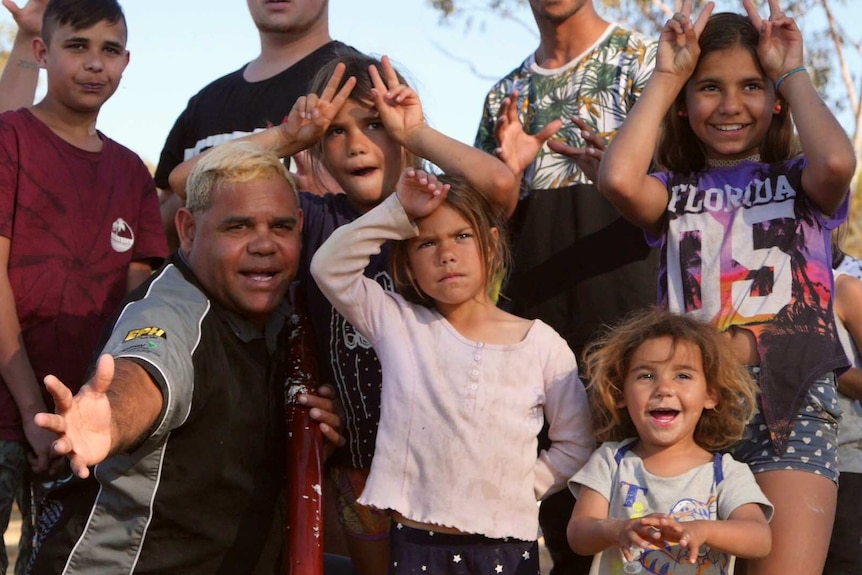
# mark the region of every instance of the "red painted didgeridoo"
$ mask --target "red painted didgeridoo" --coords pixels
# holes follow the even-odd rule
[[[285,552],[284,575],[323,575],[323,438],[318,424],[311,419],[308,408],[295,402],[297,395],[303,393],[315,393],[319,382],[313,334],[300,292],[294,298],[297,303],[295,312],[288,322],[287,329],[291,329],[289,349],[290,372],[285,385],[286,451],[286,467]]]

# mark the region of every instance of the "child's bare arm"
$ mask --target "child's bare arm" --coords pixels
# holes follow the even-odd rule
[[[759,505],[755,503],[749,503],[740,506],[732,512],[727,520],[700,520],[684,522],[678,522],[670,518],[662,519],[659,526],[661,539],[688,548],[688,558],[692,564],[697,560],[699,547],[705,545],[717,550],[742,558],[761,558],[769,554],[771,547],[771,531],[765,516]]]
[[[636,547],[644,548],[658,540],[658,525],[665,515],[655,514],[635,519],[618,519],[608,517],[609,503],[607,499],[596,491],[586,487],[581,487],[576,504],[567,528],[567,539],[570,547],[577,553],[584,555],[593,555],[613,547],[619,547],[627,561],[633,560],[632,549]]]
[[[847,330],[858,349],[862,343],[862,280],[848,275],[840,275],[835,280],[835,289],[834,300],[835,314]],[[857,367],[851,367],[838,378],[838,390],[849,397],[862,400],[862,370]]]
[[[381,77],[376,67],[370,67],[369,72],[374,86],[375,106],[389,135],[411,152],[435,164],[446,174],[460,176],[492,202],[509,213],[513,211],[518,199],[514,173],[505,164],[490,154],[447,136],[425,123],[420,101],[415,91],[400,83],[387,56],[382,59],[385,78]]]
[[[289,157],[313,145],[326,131],[328,127],[348,98],[355,84],[355,77],[348,78],[340,89],[337,89],[345,70],[344,64],[338,64],[335,69],[332,76],[320,96],[313,94],[301,97],[294,103],[286,122],[280,125],[234,140],[251,142],[262,148],[271,150],[280,157]],[[170,189],[185,201],[187,178],[204,153],[179,164],[169,175]]]
[[[667,206],[668,196],[664,185],[648,175],[663,118],[695,69],[700,53],[698,38],[713,8],[713,4],[709,2],[693,24],[690,18],[692,1],[685,0],[680,11],[668,21],[660,36],[655,69],[642,94],[604,154],[599,170],[598,185],[600,190],[630,222],[653,233],[658,233]]]
[[[35,457],[31,464],[34,472],[42,473],[48,470],[51,443],[56,439],[55,435],[36,426],[32,419],[36,413],[46,410],[38,382],[27,355],[23,342],[14,296],[8,274],[8,266],[11,242],[9,238],[0,236],[0,374],[14,400],[22,420],[22,424],[27,440],[34,452]]]
[[[152,268],[149,263],[141,261],[134,261],[130,263],[127,273],[127,293],[131,291],[148,279],[152,272]]]
[[[789,103],[803,149],[808,161],[802,176],[802,184],[806,194],[824,213],[833,214],[843,202],[855,171],[856,162],[853,147],[845,132],[818,93],[804,67],[802,34],[793,19],[787,17],[781,9],[777,0],[769,0],[770,16],[768,20],[760,17],[751,0],[744,0],[743,4],[755,27],[761,31],[758,49],[758,56],[765,73],[774,83],[780,81],[777,97]]]

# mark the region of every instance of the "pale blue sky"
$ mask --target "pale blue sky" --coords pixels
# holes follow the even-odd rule
[[[529,27],[492,17],[477,22],[466,32],[463,19],[440,25],[438,13],[427,6],[426,0],[330,0],[330,28],[332,36],[370,54],[389,54],[419,92],[429,121],[438,129],[462,141],[472,143],[479,120],[484,96],[496,78],[502,77],[522,61],[539,44],[530,11],[525,7],[518,15]],[[117,93],[104,106],[98,124],[100,131],[129,147],[151,163],[156,163],[167,133],[189,98],[209,81],[236,69],[258,53],[258,36],[248,13],[245,0],[121,0],[128,20],[131,61]],[[862,21],[860,0],[849,0],[849,7],[835,7],[844,22]],[[737,4],[725,0],[718,5],[724,9]],[[12,21],[4,9],[0,21]],[[854,70],[862,68],[857,59]]]

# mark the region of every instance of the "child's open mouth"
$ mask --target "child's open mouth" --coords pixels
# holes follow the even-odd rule
[[[680,412],[678,410],[670,409],[657,409],[649,411],[650,416],[654,419],[657,423],[665,425],[672,423]]]

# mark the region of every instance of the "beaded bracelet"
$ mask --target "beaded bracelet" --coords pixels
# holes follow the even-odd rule
[[[778,93],[780,87],[783,82],[790,76],[796,73],[806,71],[805,66],[800,66],[790,70],[786,72],[782,75],[779,78],[776,82],[774,88],[776,93]]]

